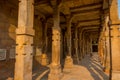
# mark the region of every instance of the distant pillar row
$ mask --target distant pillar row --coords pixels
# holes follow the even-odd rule
[[[33,2],[34,4],[33,0],[20,0],[19,4],[19,8],[18,11],[19,9],[18,22],[18,27],[16,31],[16,45],[17,43],[16,50],[16,56],[15,69],[15,73],[14,80],[32,80],[32,68],[33,52],[33,45],[32,47],[33,41],[33,37],[34,33],[33,26],[33,19],[34,11]]]

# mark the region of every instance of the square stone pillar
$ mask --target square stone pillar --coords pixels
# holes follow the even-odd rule
[[[71,44],[72,46],[71,41],[72,43],[71,38],[71,34],[72,36],[71,31],[71,25],[72,17],[69,15],[66,16],[67,28],[67,52],[68,50],[67,55],[65,61],[64,67],[64,71],[67,72],[71,71],[71,68],[73,68],[73,61],[71,53]]]
[[[44,23],[43,36],[43,49],[42,53],[43,51],[41,58],[41,65],[45,66],[49,65],[48,64],[49,59],[48,61],[47,50],[47,20],[45,21],[46,23]]]
[[[15,70],[14,80],[32,80],[32,65],[33,51],[33,47],[31,46],[33,43],[33,37],[34,33],[33,26],[33,12],[34,14],[33,0],[20,0],[19,4],[19,8],[18,23],[18,27],[16,31],[16,55]]]
[[[53,6],[53,21],[52,36],[52,62],[50,66],[50,71],[49,75],[48,80],[60,80],[62,77],[61,69],[60,60],[60,56],[61,50],[60,52],[61,48],[60,50],[61,40],[61,36],[60,21],[60,17],[59,12],[60,14],[59,9],[57,5],[55,6]]]
[[[120,79],[120,26],[119,28],[120,24],[119,26],[120,22],[118,14],[118,0],[111,0],[111,2],[109,6],[110,6],[109,9],[110,7],[109,11],[110,9],[110,21],[111,19],[110,24],[111,38],[111,44],[112,58],[112,65],[111,63],[112,67],[112,80],[116,80]]]
[[[79,64],[79,60],[78,51],[78,26],[76,24],[75,29],[75,52],[77,59],[78,64]]]
[[[119,27],[120,29],[119,25],[114,25],[112,26],[111,27],[111,38],[112,52],[112,70],[113,72],[117,72],[117,70],[120,74],[120,34]]]

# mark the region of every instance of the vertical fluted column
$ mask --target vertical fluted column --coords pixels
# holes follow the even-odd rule
[[[19,4],[19,8],[18,23],[18,27],[16,31],[16,45],[17,43],[16,50],[16,56],[15,69],[15,73],[14,80],[32,80],[32,65],[33,51],[33,47],[31,46],[33,43],[33,37],[34,33],[33,26],[33,19],[34,11],[33,4],[33,0],[20,0]]]
[[[60,43],[61,45],[60,37],[61,39],[60,35],[61,36],[60,21],[60,17],[59,13],[60,15],[59,9],[57,5],[54,5],[53,8],[53,20],[52,35],[52,62],[50,66],[50,71],[49,75],[48,80],[60,80],[62,75],[61,72],[60,57]]]

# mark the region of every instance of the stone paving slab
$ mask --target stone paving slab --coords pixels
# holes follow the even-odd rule
[[[108,75],[103,72],[101,64],[99,62],[98,57],[95,53],[91,58],[88,54],[80,63],[80,65],[74,65],[74,68],[71,69],[71,72],[64,72],[64,78],[63,76],[62,80],[109,80]]]

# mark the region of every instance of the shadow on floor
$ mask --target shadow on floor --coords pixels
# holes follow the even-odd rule
[[[103,72],[103,68],[99,61],[99,59],[97,53],[94,53],[92,57],[88,56],[90,55],[85,56],[85,58],[81,61],[80,65],[86,67],[88,71],[89,71],[91,75],[94,79],[95,80],[109,80],[109,79],[108,75]]]
[[[12,59],[8,61],[0,61],[0,80],[8,80],[13,78],[14,76],[14,71],[15,61],[16,60]]]
[[[14,76],[15,60],[13,59],[8,60],[10,61],[0,61],[0,80],[13,80]],[[40,65],[39,61],[38,63],[34,58],[33,61],[33,79],[31,80],[47,80],[49,71],[49,68],[44,66]]]
[[[31,80],[47,80],[49,71],[49,68],[45,66],[42,66],[38,61],[34,59],[33,62],[33,79]]]

